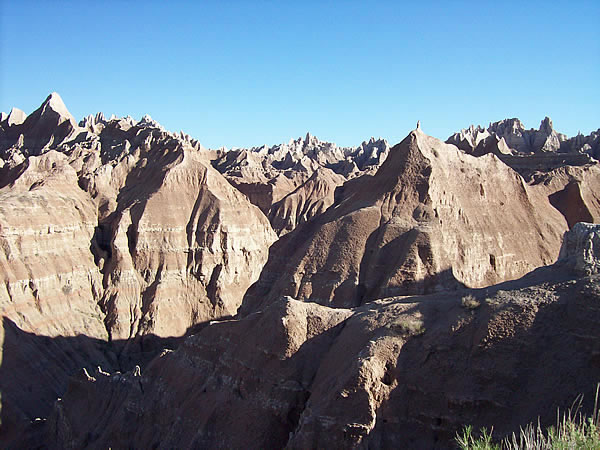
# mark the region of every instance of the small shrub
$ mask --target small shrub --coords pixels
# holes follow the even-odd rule
[[[388,328],[400,335],[407,335],[414,336],[423,334],[425,331],[424,322],[417,318],[407,318],[405,319],[397,320],[392,323],[388,325]]]
[[[472,295],[471,294],[464,296],[461,300],[461,304],[464,308],[472,310],[477,308],[480,306],[480,302]]]

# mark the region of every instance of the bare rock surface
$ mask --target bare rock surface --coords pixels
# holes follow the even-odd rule
[[[578,222],[565,236],[558,263],[568,266],[575,274],[586,276],[599,274],[600,266],[600,225],[581,222]]]
[[[279,234],[288,232],[296,226],[331,204],[335,188],[344,181],[364,174],[374,172],[385,160],[389,151],[389,146],[386,140],[372,138],[356,147],[338,147],[335,143],[324,142],[307,132],[306,137],[271,147],[264,146],[247,149],[236,149],[220,151],[213,155],[212,164],[220,172],[236,187],[242,192],[269,217],[274,228]],[[301,210],[296,210],[299,202]]]
[[[329,169],[320,166],[312,175],[308,180],[282,199],[271,206],[269,210],[269,219],[274,229],[280,236],[294,229],[299,225],[322,213],[326,210],[334,203],[335,197],[335,189],[343,184],[347,180],[342,176]]]
[[[599,168],[591,159],[597,150],[598,134],[567,139],[544,120],[539,130],[525,130],[517,119],[498,122],[487,129],[471,127],[455,139],[461,149],[425,135],[419,127],[391,151],[385,141],[372,139],[346,149],[308,135],[280,146],[227,150],[207,150],[187,134],[169,132],[147,114],[140,120],[90,115],[77,123],[55,92],[31,115],[16,109],[0,116],[0,446],[10,448],[37,448],[342,447],[447,448],[461,425],[493,426],[504,434],[544,413],[543,422],[553,421],[556,406],[569,406],[575,394],[591,392],[600,374],[598,339],[598,228],[586,223],[600,220]],[[525,179],[502,161],[512,161]]]
[[[494,425],[495,436],[501,436],[540,416],[541,424],[554,423],[556,407],[570,407],[574,392],[585,393],[584,411],[592,408],[594,390],[600,371],[597,357],[599,340],[597,303],[600,299],[596,276],[573,278],[558,267],[541,268],[520,280],[480,290],[434,294],[428,296],[387,298],[353,309],[332,308],[282,297],[261,311],[241,319],[212,323],[173,352],[165,352],[140,373],[83,375],[73,378],[61,402],[57,402],[44,429],[43,439],[51,448],[159,447],[196,448],[217,447],[238,448],[448,448],[464,423],[477,427]],[[460,296],[471,295],[476,304],[466,307]]]
[[[504,162],[526,177],[536,170],[548,171],[568,165],[579,166],[595,163],[600,157],[600,130],[594,131],[587,137],[580,133],[576,137],[569,138],[565,135],[555,131],[551,119],[547,117],[541,123],[539,129],[526,129],[518,118],[507,119],[492,123],[486,128],[472,125],[468,128],[454,134],[448,138],[446,142],[453,144],[465,152],[478,156],[489,153],[493,153],[500,157]]]
[[[0,312],[5,321],[0,326],[1,351],[14,353],[15,343],[7,343],[5,326],[11,326],[13,335],[40,336],[62,344],[60,348],[52,345],[49,357],[43,345],[30,346],[25,358],[9,358],[4,352],[0,379],[2,423],[14,423],[45,415],[58,393],[63,392],[68,375],[84,366],[79,351],[95,357],[88,359],[113,369],[128,366],[129,355],[155,352],[151,337],[182,336],[189,328],[206,321],[235,314],[245,292],[258,277],[267,258],[269,245],[277,238],[265,216],[203,159],[201,144],[182,133],[169,133],[147,115],[139,121],[129,118],[106,120],[101,113],[77,124],[57,94],[51,94],[42,106],[24,119],[11,121],[15,111],[0,125]],[[31,388],[36,370],[45,372],[36,388]],[[62,364],[57,362],[64,354],[72,355]],[[20,376],[30,381],[19,384]]]
[[[549,171],[536,171],[531,174],[528,183],[532,190],[539,191],[541,195],[547,196],[553,206],[563,214],[567,221],[569,228],[573,227],[578,222],[593,222],[598,223],[600,219],[600,192],[598,188],[600,184],[600,166],[596,164],[590,164],[583,166],[565,166]]]
[[[20,296],[58,298],[62,301],[72,300],[74,295],[90,307],[102,310],[103,332],[117,339],[126,339],[138,334],[181,335],[189,327],[201,321],[234,314],[246,289],[258,276],[275,235],[265,217],[199,156],[200,146],[186,135],[169,133],[147,115],[139,123],[130,118],[105,120],[102,114],[85,119],[77,126],[57,93],[52,95],[22,123],[25,147],[18,149],[23,161],[7,159],[2,169],[2,215],[0,222],[4,246],[2,279],[5,293],[0,299],[20,311],[14,304]],[[52,138],[65,123],[70,130],[81,131],[70,140]],[[26,145],[43,141],[49,136],[49,141],[58,143],[52,148]],[[99,338],[97,332],[87,334]],[[79,274],[73,281],[70,274]]]
[[[472,125],[469,129],[464,129],[448,138],[446,142],[451,143],[468,152],[472,153],[487,139],[492,136],[504,140],[507,146],[515,151],[523,153],[554,152],[558,151],[567,141],[567,137],[563,134],[559,133],[554,130],[552,122],[550,118],[546,117],[542,121],[538,130],[533,129],[527,130],[518,118],[507,119],[493,123],[486,129],[480,126],[476,127]]]
[[[272,248],[269,260],[258,282],[248,292],[242,309],[244,313],[260,309],[264,303],[284,295],[334,306],[351,307],[379,298],[393,295],[425,293],[462,286],[480,287],[519,277],[537,267],[553,263],[558,256],[562,235],[567,228],[566,219],[550,204],[545,191],[531,189],[518,174],[491,154],[477,159],[416,129],[401,143],[391,149],[389,156],[374,176],[364,176],[345,183],[336,203],[321,215],[280,239]]]

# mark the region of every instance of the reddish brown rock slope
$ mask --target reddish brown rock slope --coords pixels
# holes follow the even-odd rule
[[[535,268],[555,262],[560,246],[562,233],[567,229],[566,219],[550,203],[544,192],[530,188],[518,174],[492,155],[475,158],[416,129],[390,152],[389,157],[374,176],[364,176],[346,183],[338,201],[323,214],[277,242],[272,248],[270,258],[258,283],[249,290],[243,308],[244,313],[260,309],[265,302],[283,295],[341,307],[355,306],[376,298],[392,295],[432,292],[461,285],[480,287],[519,277]]]
[[[352,310],[326,307],[284,298],[243,319],[211,324],[174,352],[166,352],[141,373],[81,375],[72,381],[62,401],[57,403],[44,431],[47,444],[57,447],[147,447],[344,448],[361,447],[404,448],[449,448],[457,430],[467,423],[476,427],[493,425],[499,437],[540,416],[543,424],[554,422],[556,407],[569,407],[576,392],[586,394],[585,412],[593,406],[593,394],[600,370],[597,357],[599,309],[597,227],[577,227],[566,241],[563,260],[553,267],[539,269],[526,277],[484,290],[382,299]],[[481,305],[465,307],[460,298],[469,292]]]

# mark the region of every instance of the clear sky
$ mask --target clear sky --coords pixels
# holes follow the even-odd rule
[[[527,127],[538,127],[545,114],[551,117],[557,130],[571,136],[580,130],[586,134],[600,127],[600,1],[445,1],[387,2],[365,1],[236,1],[190,2],[162,1],[0,1],[0,110],[7,112],[13,105],[32,113],[52,90],[58,92],[76,119],[98,111],[119,116],[130,115],[138,119],[146,112],[170,130],[187,132],[208,147],[270,145],[303,135],[308,131],[322,139],[345,145],[356,145],[372,136],[386,138],[393,144],[404,138],[420,118],[424,132],[443,139],[472,123],[483,124],[509,117],[519,117]]]

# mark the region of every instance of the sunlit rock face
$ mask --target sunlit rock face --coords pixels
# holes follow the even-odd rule
[[[594,131],[586,136],[581,133],[571,138],[555,130],[552,121],[549,117],[545,117],[541,123],[539,129],[526,129],[518,118],[506,119],[492,123],[486,128],[472,125],[468,128],[454,134],[445,141],[454,145],[462,150],[475,156],[479,156],[489,153],[494,153],[510,166],[525,176],[530,175],[532,171],[537,170],[547,171],[566,166],[581,166],[589,164],[600,158],[600,130]]]
[[[199,156],[201,145],[186,135],[167,132],[147,115],[139,122],[130,118],[106,120],[102,114],[90,116],[77,125],[58,95],[54,93],[29,117],[15,110],[0,123],[0,155],[2,159],[0,185],[0,241],[2,245],[0,256],[0,303],[3,313],[24,330],[39,332],[50,336],[81,333],[102,339],[123,339],[149,333],[165,336],[181,335],[191,326],[202,321],[234,314],[247,287],[256,280],[266,259],[269,245],[277,238],[264,215]]]
[[[297,226],[322,212],[333,203],[335,189],[347,180],[376,171],[386,158],[389,152],[389,146],[386,140],[372,138],[356,147],[339,147],[334,143],[324,142],[307,132],[306,137],[271,147],[264,146],[247,149],[220,150],[211,157],[213,166],[220,172],[268,216],[275,231],[280,235],[286,234]]]
[[[480,287],[519,277],[537,267],[553,263],[558,256],[562,235],[567,228],[565,217],[550,204],[546,194],[527,185],[521,176],[492,155],[475,158],[416,129],[402,142],[391,149],[387,159],[374,176],[361,177],[344,184],[335,205],[300,229],[287,235],[275,244],[260,280],[247,294],[242,311],[252,311],[269,301],[282,295],[342,307],[356,306],[380,297],[425,293],[462,286]]]
[[[29,116],[16,108],[0,117],[0,447],[273,448],[430,448],[451,446],[456,432],[466,423],[508,434],[545,411],[544,424],[555,420],[555,405],[570,406],[574,393],[590,394],[600,375],[598,367],[598,227],[600,216],[599,171],[593,158],[595,135],[566,140],[554,131],[548,118],[532,135],[516,120],[501,121],[489,128],[464,129],[454,146],[428,136],[419,127],[390,150],[385,141],[372,139],[357,147],[341,148],[310,135],[279,146],[225,151],[205,149],[187,134],[168,132],[148,115],[139,120],[91,115],[76,123],[56,93]]]

